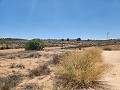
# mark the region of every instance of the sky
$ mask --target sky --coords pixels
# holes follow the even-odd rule
[[[18,38],[31,39],[33,38],[50,39],[73,38],[77,38],[79,37],[82,39],[107,39],[107,32],[109,32],[109,38],[112,39],[120,38],[120,0],[0,0],[0,38]]]

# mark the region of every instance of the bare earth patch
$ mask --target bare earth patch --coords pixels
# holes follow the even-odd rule
[[[108,85],[110,85],[111,89],[112,90],[120,90],[120,51],[104,51],[103,55],[105,60],[105,62],[109,63],[113,65],[112,69],[109,71],[111,72],[109,72],[104,76],[104,80],[107,81]]]
[[[7,49],[5,50],[0,50],[0,53],[10,53],[22,51],[26,51],[23,49]]]

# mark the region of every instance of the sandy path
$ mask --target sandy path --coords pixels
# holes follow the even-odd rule
[[[109,85],[111,86],[111,90],[120,90],[120,51],[105,51],[103,54],[104,58],[106,62],[112,64],[113,66],[112,70],[108,73],[106,74],[104,80],[105,78],[105,82],[106,80],[108,84]]]
[[[21,48],[22,49],[12,49],[0,50],[0,53],[13,53],[21,51],[25,51],[25,50]]]

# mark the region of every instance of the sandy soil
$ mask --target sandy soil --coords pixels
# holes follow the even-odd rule
[[[113,65],[112,69],[109,71],[111,72],[109,72],[105,75],[104,80],[107,81],[107,84],[110,85],[111,90],[120,90],[120,51],[104,51],[103,55],[104,57],[105,62],[109,63],[109,64]]]
[[[0,63],[0,75],[7,73],[9,73],[13,71],[17,72],[21,72],[23,74],[28,74],[28,69],[30,69],[36,67],[37,65],[43,63],[41,62],[46,62],[53,59],[52,58],[51,56],[54,54],[58,54],[61,53],[65,51],[66,50],[57,48],[53,50],[53,48],[51,49],[52,48],[47,48],[43,51],[39,51],[39,52],[42,56],[40,58],[32,59],[34,58],[20,59],[15,59],[1,60]],[[104,81],[108,81],[106,82],[109,86],[110,85],[111,90],[120,90],[120,51],[105,51],[104,50],[103,55],[105,62],[110,64],[113,65],[112,69],[104,76],[102,80]],[[19,86],[20,88],[20,86],[25,84],[26,83],[32,83],[36,82],[40,85],[43,85],[45,87],[44,90],[53,90],[52,86],[53,84],[53,79],[52,72],[50,75],[39,77],[37,77],[33,79],[25,79]],[[13,62],[18,64],[20,63],[24,65],[25,65],[25,69],[14,68],[12,69],[10,68],[10,64],[13,63]],[[11,49],[9,50],[0,50],[0,53],[9,53],[21,51],[24,51],[24,49]]]
[[[0,53],[11,53],[15,52],[24,51],[24,49],[10,49],[8,50],[0,50]]]
[[[25,51],[25,49],[21,48],[19,49],[10,49],[0,50],[0,53],[14,53],[22,51]],[[62,47],[46,47],[45,46],[44,51],[48,51],[60,49]]]

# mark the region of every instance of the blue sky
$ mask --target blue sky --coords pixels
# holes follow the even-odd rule
[[[6,38],[4,37],[15,38],[23,38],[27,39],[38,38],[46,39],[59,38],[77,38],[79,37],[83,39],[106,39],[106,33],[110,31],[109,38],[120,38],[120,0],[0,0],[0,38]]]

